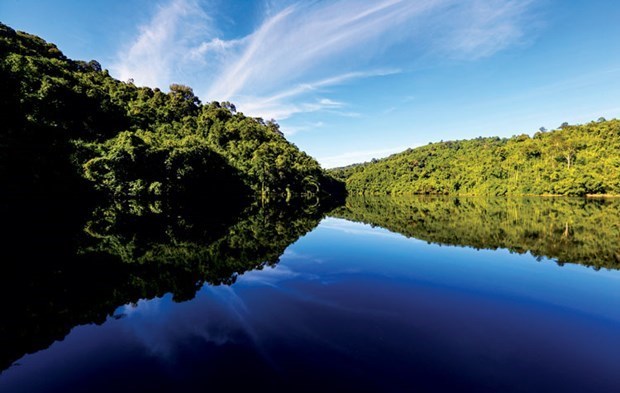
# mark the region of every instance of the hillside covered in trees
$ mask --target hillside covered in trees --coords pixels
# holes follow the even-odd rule
[[[559,195],[620,194],[620,120],[601,120],[582,125],[563,124],[558,130],[537,132],[533,137],[525,134],[506,138],[483,138],[435,143],[402,152],[380,160],[331,170],[332,174],[346,182],[347,190],[353,194],[390,194],[394,195],[419,194],[488,195],[535,195],[554,194]]]
[[[6,190],[21,192],[71,192],[77,190],[99,189],[117,198],[160,198],[226,194],[234,196],[260,194],[264,196],[327,195],[338,190],[340,184],[324,172],[316,161],[285,139],[275,122],[246,116],[236,110],[234,104],[214,102],[202,104],[190,87],[172,84],[168,93],[156,89],[135,86],[131,80],[124,82],[115,79],[95,61],[76,61],[69,59],[54,45],[36,36],[16,31],[0,23],[0,105],[3,109],[3,125],[0,137],[0,177]]]

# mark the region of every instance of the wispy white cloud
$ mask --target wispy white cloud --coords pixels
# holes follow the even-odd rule
[[[399,146],[399,147],[371,150],[365,150],[351,151],[336,155],[316,158],[324,168],[331,168],[349,165],[349,164],[369,161],[373,159],[379,159],[415,146]]]
[[[189,52],[189,57],[193,59],[200,59],[206,56],[211,55],[219,56],[224,54],[231,50],[243,45],[246,40],[242,39],[225,41],[218,38],[214,38],[209,41],[201,43],[198,47],[192,48]]]
[[[209,36],[214,33],[210,19],[197,0],[172,0],[167,5],[159,7],[149,23],[140,27],[138,36],[131,44],[122,48],[115,63],[110,66],[113,74],[122,80],[134,79],[136,84],[164,88],[188,71],[184,68],[193,66],[188,60],[188,55],[196,57],[195,52],[200,51],[202,46],[192,48],[195,42]],[[231,46],[230,42],[222,42],[222,47]],[[202,50],[206,51],[208,47],[208,42]],[[216,46],[215,42],[210,46]]]
[[[343,0],[320,2],[266,2],[264,18],[250,34],[229,39],[221,34],[205,9],[210,3],[200,3],[196,0],[172,0],[167,5],[159,8],[150,22],[141,28],[137,39],[121,51],[112,69],[121,79],[134,78],[137,83],[164,87],[173,82],[190,83],[203,100],[232,100],[245,114],[280,120],[300,113],[325,112],[346,116],[360,116],[349,103],[334,99],[331,94],[341,86],[367,78],[387,76],[404,71],[396,67],[427,54],[474,59],[490,55],[522,40],[531,0],[385,0],[369,1]],[[390,64],[387,52],[397,46],[402,64]]]
[[[281,130],[284,134],[288,136],[293,135],[299,132],[317,129],[325,126],[325,122],[320,121],[316,122],[302,125],[289,125],[281,128]]]
[[[259,116],[268,119],[274,119],[281,120],[286,119],[297,113],[306,113],[315,112],[323,110],[327,110],[338,113],[338,109],[346,104],[340,103],[337,107],[329,103],[324,102],[320,99],[312,101],[301,102],[285,101],[262,101],[259,97],[255,100],[246,97],[242,97],[235,101],[245,114],[249,114],[253,116]]]
[[[272,90],[274,85],[279,87],[294,84],[309,73],[313,74],[322,66],[331,65],[330,70],[337,69],[341,72],[354,67],[357,62],[351,60],[351,54],[362,48],[369,49],[373,46],[384,46],[386,42],[378,41],[385,33],[414,16],[434,7],[438,1],[427,1],[415,2],[395,0],[387,0],[372,3],[347,0],[334,2],[297,4],[285,8],[267,19],[248,39],[246,46],[218,80],[209,88],[208,95],[220,99],[230,99],[244,91],[261,92]],[[341,67],[333,67],[339,63]]]
[[[340,110],[348,104],[323,97],[316,97],[327,89],[359,79],[392,75],[400,73],[400,69],[378,69],[373,71],[355,72],[349,72],[310,82],[301,83],[290,87],[286,87],[272,95],[262,96],[240,96],[235,99],[242,111],[250,115],[281,120],[286,119],[295,114],[321,111],[325,111],[347,117],[356,117],[360,114],[355,112]]]
[[[538,27],[528,11],[532,8],[533,0],[472,0],[462,2],[461,7],[455,7],[444,15],[440,15],[442,19],[449,18],[452,22],[449,29],[442,29],[438,36],[437,48],[453,57],[464,57],[468,59],[476,59],[489,56],[509,46],[520,42],[524,39],[526,28],[531,32]],[[443,25],[438,20],[435,25]]]

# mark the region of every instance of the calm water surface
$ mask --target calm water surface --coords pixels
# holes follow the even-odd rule
[[[618,269],[618,202],[604,201],[478,200],[474,199],[348,200],[347,205],[329,213],[300,219],[255,212],[230,227],[209,227],[209,233],[221,233],[206,241],[189,242],[187,234],[163,241],[142,240],[133,232],[80,248],[80,263],[98,258],[107,250],[122,261],[118,266],[150,263],[142,258],[173,254],[157,261],[157,275],[142,270],[119,273],[131,277],[104,294],[89,297],[109,306],[101,317],[65,319],[54,317],[51,324],[32,328],[36,315],[20,320],[32,337],[20,337],[26,344],[53,327],[62,324],[54,338],[15,354],[0,376],[0,392],[237,391],[241,387],[264,391],[340,391],[363,392],[460,391],[493,392],[620,392],[620,273]],[[234,279],[222,280],[231,272],[199,268],[166,269],[192,250],[203,258],[225,258],[229,264],[244,261],[242,253],[259,255],[256,263],[232,269]],[[77,275],[81,284],[63,281],[73,300],[51,314],[90,311],[73,304],[85,288],[101,286],[102,277]],[[196,292],[179,289],[180,283],[165,277],[186,274],[193,269],[201,272],[187,280]],[[135,292],[138,280],[160,283],[155,291]],[[198,250],[196,244],[209,244],[211,254]]]

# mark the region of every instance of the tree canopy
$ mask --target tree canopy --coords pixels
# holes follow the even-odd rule
[[[368,163],[330,170],[332,174],[344,181],[349,192],[355,194],[394,194],[495,195],[536,195],[553,194],[557,195],[620,194],[620,120],[600,120],[581,125],[563,124],[558,130],[537,132],[532,138],[526,134],[505,138],[495,137],[433,143]]]
[[[3,87],[0,93],[0,104],[4,109],[4,126],[0,138],[0,174],[10,190],[62,190],[89,189],[85,179],[95,188],[106,192],[116,198],[163,198],[201,193],[282,195],[319,194],[324,196],[339,189],[338,182],[324,172],[317,161],[286,140],[276,123],[246,116],[230,103],[209,102],[203,105],[190,87],[173,83],[167,93],[155,88],[134,86],[133,81],[123,82],[115,79],[96,61],[76,61],[66,58],[57,47],[37,37],[0,24],[0,79]]]

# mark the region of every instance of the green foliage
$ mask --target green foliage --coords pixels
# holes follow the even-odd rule
[[[558,130],[538,133],[532,138],[525,134],[506,139],[494,138],[483,138],[435,143],[406,151],[375,162],[334,169],[330,172],[336,177],[345,181],[348,191],[353,194],[390,194],[395,195],[418,194],[467,195],[537,195],[552,194],[557,195],[620,194],[620,120],[603,120],[575,126],[564,124]]]
[[[406,236],[440,244],[473,247],[479,249],[493,249],[502,248],[519,253],[530,252],[533,256],[553,258],[559,263],[576,263],[597,268],[620,269],[620,200],[615,198],[568,198],[536,197],[502,198],[418,196],[402,197],[373,197],[351,196],[346,199],[346,205],[333,211],[331,215],[382,227]]]
[[[167,198],[192,192],[288,196],[303,194],[325,195],[338,189],[339,183],[324,172],[317,162],[285,139],[276,123],[248,117],[238,112],[233,104],[212,102],[203,106],[190,87],[172,84],[168,93],[115,80],[94,60],[87,62],[69,60],[54,46],[35,36],[14,30],[0,23],[0,81],[3,87],[0,96],[0,103],[6,112],[4,128],[0,137],[0,174],[10,188],[16,190],[73,190],[77,187],[85,187],[84,179],[94,182],[94,187],[118,198]]]
[[[223,191],[217,188],[225,183],[228,193],[235,190],[240,193],[244,192],[244,187],[237,170],[231,167],[223,157],[210,149],[205,140],[194,135],[182,137],[138,130],[134,132],[125,131],[102,143],[85,143],[78,141],[76,145],[83,156],[92,156],[83,165],[85,178],[94,182],[97,188],[109,191],[116,197],[126,197],[146,199],[158,198],[164,195],[181,197],[195,193],[217,193]]]

